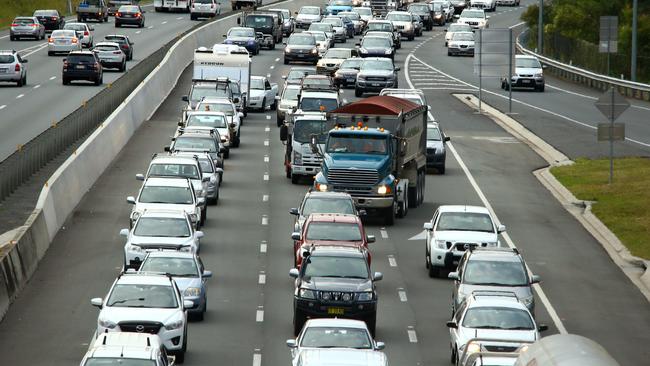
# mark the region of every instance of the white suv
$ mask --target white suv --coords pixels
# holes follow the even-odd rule
[[[178,363],[183,363],[187,345],[187,309],[191,309],[195,305],[192,301],[184,300],[174,280],[166,275],[136,274],[125,273],[120,275],[114,282],[106,298],[93,298],[90,303],[100,309],[97,324],[97,334],[116,332],[129,332],[154,334],[159,336],[167,352],[175,355]]]
[[[465,206],[443,205],[436,210],[431,220],[424,223],[423,227],[426,232],[426,266],[430,277],[438,277],[442,269],[453,270],[468,247],[499,247],[498,235],[507,229],[502,224],[497,227],[488,210],[484,207],[472,206]]]
[[[190,16],[191,20],[196,20],[200,17],[208,17],[212,18],[221,13],[220,4],[215,0],[192,0],[190,7]]]
[[[172,356],[168,356],[160,338],[156,335],[139,333],[104,333],[98,336],[93,345],[87,352],[79,366],[88,366],[122,364],[131,364],[136,361],[138,365],[163,366],[173,366],[176,359]]]
[[[462,11],[459,18],[457,20],[456,24],[465,24],[469,25],[473,29],[478,29],[489,28],[488,19],[483,9],[473,8],[469,8]]]

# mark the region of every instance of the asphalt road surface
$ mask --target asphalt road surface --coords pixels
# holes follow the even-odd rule
[[[650,307],[645,299],[594,240],[530,173],[546,163],[486,117],[474,113],[450,95],[452,88],[425,90],[429,105],[452,141],[448,150],[446,175],[427,175],[425,203],[390,228],[368,221],[367,232],[378,237],[373,246],[373,270],[385,273],[379,285],[377,339],[386,342],[391,365],[449,365],[449,336],[445,323],[450,317],[451,281],[444,279],[430,279],[424,267],[424,241],[418,239],[423,224],[440,204],[490,204],[509,233],[501,242],[516,244],[534,273],[541,275],[544,298],[537,296],[537,320],[550,326],[547,335],[562,331],[584,335],[600,343],[623,365],[642,365],[650,356],[646,344],[650,343]],[[292,262],[291,243],[292,219],[287,209],[298,204],[309,185],[293,185],[284,177],[283,152],[273,111],[249,114],[243,126],[241,147],[232,151],[231,158],[227,160],[219,205],[209,207],[201,254],[206,267],[215,274],[209,283],[208,310],[204,321],[190,324],[186,364],[289,365],[289,352],[283,341],[292,336],[292,281],[287,275]],[[179,98],[189,90],[191,69],[185,70],[177,86],[150,121],[146,122],[78,206],[56,238],[34,276],[0,324],[0,353],[4,365],[68,365],[77,363],[84,354],[96,325],[97,309],[90,305],[89,298],[105,295],[122,265],[123,240],[117,233],[127,225],[131,206],[124,201],[141,187],[134,174],[145,171],[152,153],[161,151],[173,133],[183,104]],[[447,73],[459,72],[464,60],[447,60],[443,47],[415,47],[428,38],[439,43],[441,28],[437,28],[412,42],[404,42],[395,59],[401,67],[409,53]],[[253,57],[253,74],[268,75],[277,83],[290,67],[282,64],[282,51],[278,49]],[[502,13],[502,7],[490,21],[517,24],[516,12]],[[521,98],[545,99],[560,91],[550,90],[545,93],[516,94]],[[400,85],[406,86],[423,76],[400,73]],[[525,112],[531,120],[549,118],[535,108]],[[295,10],[309,1],[299,0],[283,5]],[[468,57],[464,75],[471,75],[471,61]],[[355,99],[348,89],[344,95],[349,102]],[[224,30],[233,25],[233,20],[226,20]]]

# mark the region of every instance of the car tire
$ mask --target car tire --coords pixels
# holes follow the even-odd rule
[[[538,92],[543,92],[545,91],[545,87],[544,85],[538,88],[537,89]]]
[[[448,51],[447,54],[449,56],[453,56],[452,52]]]
[[[62,79],[62,84],[64,85],[68,85],[70,84],[70,80],[64,77]]]
[[[274,42],[270,45],[270,49],[273,50],[275,49],[275,42]]]
[[[53,56],[55,53],[51,51],[48,51],[48,56]]]
[[[453,364],[457,364],[457,359],[455,349],[453,346],[451,349],[451,355],[450,362]]]
[[[22,87],[25,83],[24,81],[25,79],[26,78],[22,77],[16,82],[18,87]]]
[[[127,60],[123,61],[122,66],[121,64],[120,71],[122,72],[126,71],[126,61]]]
[[[445,165],[442,165],[442,166],[438,168],[438,170],[439,174],[444,175],[445,173],[445,169],[446,171]]]
[[[96,86],[98,86],[102,84],[103,80],[103,76],[98,76],[95,81],[96,82],[94,82]]]
[[[408,37],[409,42],[410,41],[413,41],[415,37],[415,35],[412,35]]]
[[[355,87],[355,97],[362,97],[363,93],[361,90]]]
[[[229,158],[230,154],[230,149],[226,149],[226,152],[224,154],[224,158],[227,159]]]
[[[276,109],[277,111],[277,100],[274,99],[274,101],[272,105],[271,106],[271,110],[275,111]]]
[[[435,266],[431,263],[429,263],[428,274],[430,278],[435,278],[440,277],[440,268],[436,266]]]
[[[190,18],[192,21],[196,20],[196,18],[194,14],[192,14],[191,13]]]
[[[115,23],[115,28],[117,28],[121,27],[120,23],[116,22]]]
[[[285,57],[284,60],[284,65],[288,65],[289,63],[289,59],[288,61]]]

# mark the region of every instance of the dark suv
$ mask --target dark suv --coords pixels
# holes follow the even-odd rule
[[[115,34],[113,35],[106,35],[104,38],[105,41],[114,42],[119,44],[122,51],[125,53],[127,61],[133,60],[133,51],[134,53],[133,47],[135,43],[130,40],[128,36],[124,35],[119,35]]]
[[[333,317],[357,319],[365,321],[371,333],[375,335],[377,306],[378,300],[375,283],[384,277],[379,271],[371,274],[369,265],[363,251],[358,248],[344,247],[318,247],[304,253],[303,263],[300,269],[291,269],[289,275],[295,279],[293,326],[295,336],[299,333],[308,318],[316,318]]]
[[[67,57],[63,60],[62,81],[63,85],[67,85],[74,80],[83,80],[95,82],[95,85],[101,85],[103,82],[103,69],[100,61],[95,53],[91,51],[74,51],[69,53]]]
[[[57,10],[51,9],[53,10],[35,10],[33,16],[37,18],[41,24],[45,26],[46,31],[50,31],[59,29],[63,29],[65,24],[65,20],[63,16]]]

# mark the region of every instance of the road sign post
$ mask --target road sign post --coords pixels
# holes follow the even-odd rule
[[[610,57],[612,53],[617,53],[618,25],[618,16],[600,16],[600,32],[599,53],[607,53],[607,76],[610,76]]]
[[[508,79],[501,85],[505,85],[510,89],[514,64],[513,59],[514,55],[512,29],[507,28],[505,29],[479,29],[476,36],[474,62],[474,72],[479,78],[479,109],[478,113],[481,113],[482,105],[482,78],[499,78],[502,83],[507,76]],[[512,112],[510,104],[509,113]]]
[[[598,140],[601,141],[606,137],[609,142],[610,147],[609,156],[610,160],[609,183],[610,185],[613,181],[614,140],[624,140],[624,124],[614,124],[615,120],[630,106],[629,102],[623,97],[611,86],[610,89],[606,92],[595,102],[595,106],[605,117],[609,119],[609,123],[607,127],[599,125],[598,128]]]

